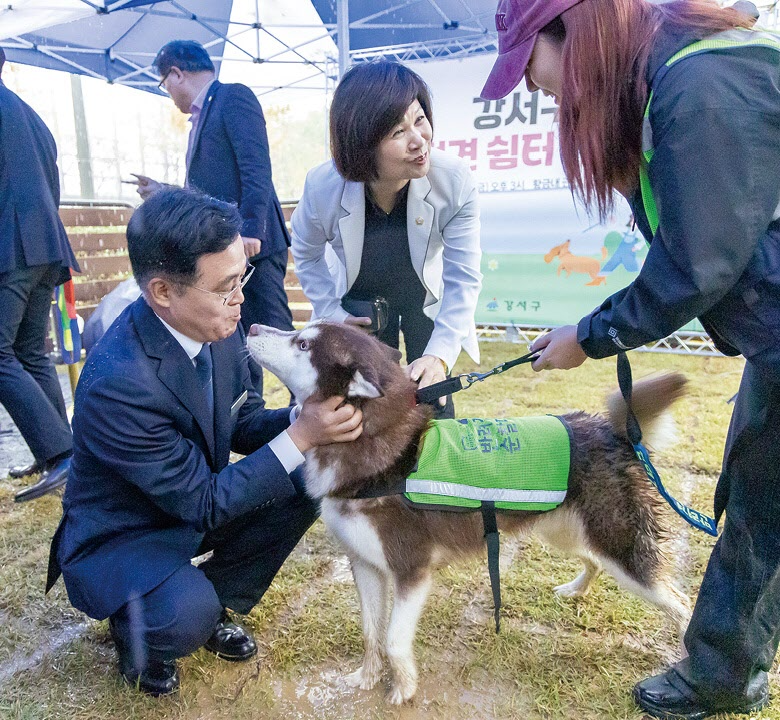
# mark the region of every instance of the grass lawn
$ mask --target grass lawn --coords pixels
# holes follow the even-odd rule
[[[11,482],[0,479],[0,716],[16,720],[92,720],[309,719],[440,718],[448,720],[641,718],[629,695],[634,682],[677,658],[678,639],[659,614],[602,576],[585,599],[557,599],[551,589],[579,572],[578,565],[536,542],[502,541],[503,622],[498,637],[492,627],[492,602],[485,560],[439,571],[416,641],[421,687],[413,703],[398,710],[384,704],[385,683],[369,692],[348,688],[341,678],[360,663],[361,635],[357,598],[346,561],[318,522],[288,561],[262,602],[245,621],[256,634],[260,651],[256,660],[240,665],[223,662],[202,650],[180,662],[182,688],[178,696],[154,701],[120,684],[106,622],[94,623],[70,607],[61,581],[47,598],[43,594],[48,544],[61,510],[57,495],[15,506]],[[688,396],[673,409],[679,426],[679,443],[654,460],[671,491],[696,508],[709,512],[731,408],[726,402],[737,390],[743,363],[732,359],[632,353],[635,378],[656,370],[679,369],[691,379]],[[614,361],[589,362],[575,371],[535,374],[523,366],[456,396],[458,415],[501,417],[566,411],[570,409],[601,410],[605,394],[616,385]],[[680,587],[695,596],[713,541],[668,512],[675,537]],[[523,346],[487,342],[483,346],[483,370],[522,353]],[[270,379],[269,405],[286,405],[286,391]],[[780,720],[780,701],[776,701],[757,717]],[[466,360],[456,370],[473,369]]]

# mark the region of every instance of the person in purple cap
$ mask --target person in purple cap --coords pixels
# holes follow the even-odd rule
[[[722,473],[715,494],[715,518],[727,515],[708,565],[684,643],[689,656],[662,674],[640,681],[633,692],[637,703],[652,717],[701,719],[717,712],[750,712],[768,702],[767,676],[780,640],[780,449],[775,436],[780,422],[780,37],[751,29],[756,15],[719,7],[711,0],[679,0],[656,5],[644,0],[500,0],[496,17],[500,54],[481,95],[488,100],[505,96],[525,77],[528,88],[554,96],[558,104],[562,163],[572,190],[604,219],[618,191],[628,199],[640,230],[651,245],[645,262],[634,283],[609,297],[578,324],[560,327],[533,342],[532,349],[541,351],[533,370],[567,369],[661,339],[698,317],[722,353],[745,356],[746,365],[727,440]]]

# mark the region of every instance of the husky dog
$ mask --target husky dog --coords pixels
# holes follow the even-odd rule
[[[486,551],[481,514],[413,508],[398,495],[367,499],[355,499],[368,490],[390,486],[411,474],[431,418],[431,408],[415,404],[415,386],[398,365],[399,354],[359,329],[343,324],[319,323],[298,331],[283,332],[266,326],[253,326],[247,341],[250,354],[260,364],[278,376],[299,401],[341,395],[363,410],[363,433],[355,442],[315,447],[306,453],[305,477],[308,494],[322,501],[322,517],[330,532],[338,538],[348,554],[360,598],[365,652],[362,666],[346,678],[351,685],[372,689],[381,677],[383,651],[393,672],[389,701],[397,705],[412,698],[417,688],[417,672],[413,652],[414,636],[436,566]],[[575,412],[563,416],[571,428],[572,444],[570,482],[566,498],[556,509],[542,513],[510,512],[497,517],[501,533],[521,534],[534,531],[551,544],[580,558],[585,568],[576,579],[555,589],[560,596],[583,596],[603,567],[624,587],[665,612],[682,632],[690,616],[688,600],[671,583],[670,563],[663,549],[665,534],[659,511],[662,500],[650,483],[625,435],[625,404],[617,392],[610,399],[609,417]],[[631,405],[649,441],[667,409],[682,393],[685,380],[680,374],[666,374],[635,383]]]

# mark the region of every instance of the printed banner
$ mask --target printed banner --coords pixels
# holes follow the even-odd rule
[[[637,275],[647,253],[646,242],[634,226],[629,206],[622,198],[605,224],[600,224],[573,201],[561,164],[554,101],[539,92],[529,93],[523,81],[507,98],[493,101],[482,100],[478,96],[496,56],[490,55],[409,65],[427,81],[433,94],[434,146],[468,159],[480,191],[484,283],[476,315],[477,324],[557,326],[576,322],[613,293],[629,284]],[[701,329],[697,322],[690,329]]]

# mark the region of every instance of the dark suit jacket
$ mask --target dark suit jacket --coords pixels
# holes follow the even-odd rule
[[[161,323],[142,297],[122,313],[89,354],[77,388],[74,421],[74,455],[63,503],[63,518],[53,541],[49,580],[52,584],[59,563],[72,605],[96,619],[108,617],[132,597],[149,592],[197,554],[205,533],[249,511],[295,494],[295,489],[280,461],[267,446],[260,447],[289,426],[289,409],[267,410],[251,386],[243,332],[240,327],[232,337],[212,345],[215,396],[214,427],[209,421],[206,402],[198,388],[195,369],[180,344]],[[248,457],[228,465],[231,449]],[[245,392],[248,398],[240,408],[230,409]]]
[[[34,266],[60,262],[63,269],[60,282],[66,281],[70,276],[69,268],[80,270],[57,212],[60,194],[55,141],[49,130],[34,110],[0,82],[0,273]]]
[[[251,89],[241,84],[224,84],[214,81],[204,102],[194,140],[187,176],[188,185],[219,199],[237,203],[243,222],[242,235],[262,240],[260,257],[285,250],[291,244],[281,207],[272,183],[272,174],[266,126],[261,106]]]

